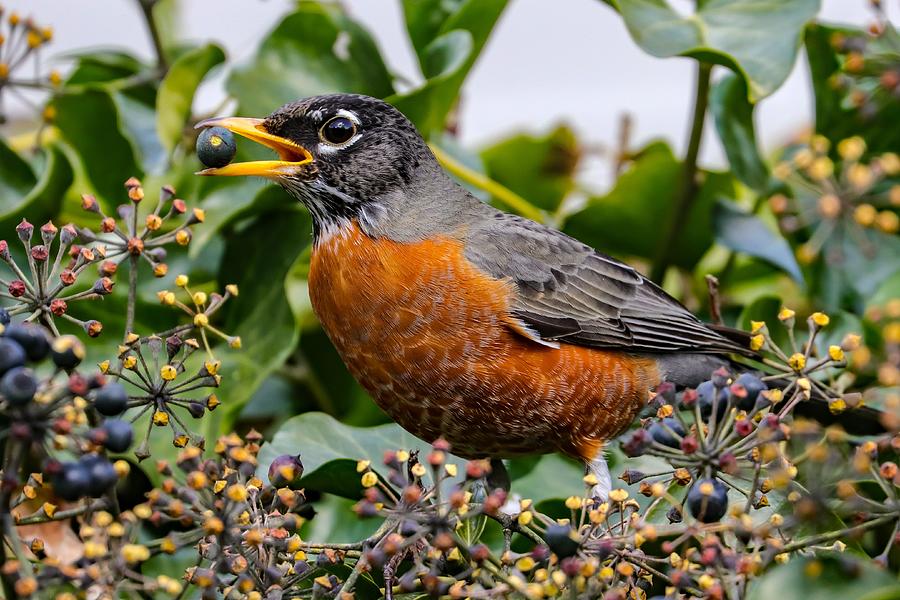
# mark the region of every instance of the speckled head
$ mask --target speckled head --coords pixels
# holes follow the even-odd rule
[[[317,234],[334,228],[353,219],[373,220],[384,210],[385,198],[402,196],[405,189],[414,184],[416,178],[431,176],[440,169],[426,144],[410,121],[398,110],[386,102],[362,95],[335,94],[311,97],[284,105],[264,119],[229,118],[205,120],[198,127],[220,126],[278,151],[280,160],[236,163],[202,171],[202,175],[254,175],[270,178],[281,185],[306,205],[312,214]]]

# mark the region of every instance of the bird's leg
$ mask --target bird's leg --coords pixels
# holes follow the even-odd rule
[[[611,478],[608,466],[604,454],[604,449],[600,447],[594,457],[589,460],[585,460],[585,466],[586,474],[591,474],[595,476],[597,480],[591,491],[592,497],[598,498],[603,502],[608,500],[611,489]]]
[[[485,480],[489,491],[495,489],[502,489],[508,493],[511,488],[511,483],[509,474],[502,459],[496,458],[490,458],[490,465],[491,469]]]

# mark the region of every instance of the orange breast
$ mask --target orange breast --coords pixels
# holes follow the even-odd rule
[[[649,389],[659,382],[654,360],[564,344],[558,349],[546,347],[515,334],[507,324],[512,283],[488,277],[465,258],[460,240],[440,238],[409,244],[370,238],[354,225],[319,244],[310,262],[309,285],[312,304],[324,328],[354,376],[368,390],[380,407],[404,428],[429,442],[441,436],[449,441],[455,453],[467,457],[504,456],[560,450],[574,456],[592,458],[600,444],[628,426],[647,399]]]

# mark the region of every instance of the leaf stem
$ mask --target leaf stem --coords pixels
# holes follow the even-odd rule
[[[429,145],[437,160],[453,175],[465,182],[488,193],[505,205],[526,218],[539,222],[544,222],[545,214],[529,202],[508,188],[484,175],[471,169],[434,145]]]
[[[650,277],[654,282],[661,283],[671,263],[671,259],[691,209],[698,195],[697,174],[697,160],[701,144],[710,88],[711,64],[698,61],[697,68],[693,115],[687,151],[684,161],[680,190],[676,199],[676,206],[662,245],[660,247]]]

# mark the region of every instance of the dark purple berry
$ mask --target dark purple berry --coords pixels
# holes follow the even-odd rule
[[[47,356],[50,350],[50,342],[46,330],[42,327],[38,325],[30,323],[16,323],[8,326],[4,331],[4,336],[14,340],[20,344],[25,351],[28,360],[34,362],[42,360]]]
[[[768,389],[767,385],[757,376],[751,373],[743,373],[736,379],[735,384],[743,387],[745,391],[744,397],[740,398],[738,402],[738,409],[749,411],[754,407],[760,393]]]
[[[4,308],[0,308],[0,325],[6,326],[10,324],[11,318],[8,311]]]
[[[714,402],[716,405],[717,422],[721,422],[725,415],[729,402],[730,394],[727,388],[717,388],[712,381],[704,381],[697,388],[698,399],[702,417],[708,420],[712,414]],[[718,391],[718,399],[716,403],[713,401]]]
[[[0,374],[5,373],[13,368],[23,366],[26,360],[26,352],[19,343],[10,338],[4,337],[0,339]]]
[[[93,497],[98,497],[102,495],[115,485],[118,480],[118,475],[112,463],[107,459],[96,454],[85,454],[79,460],[79,464],[89,473],[88,494]]]
[[[61,464],[61,469],[59,473],[53,480],[54,489],[57,495],[68,501],[75,501],[84,496],[89,492],[91,476],[89,472],[82,464],[73,462],[66,462]]]
[[[575,555],[579,551],[580,544],[573,529],[568,525],[552,524],[547,527],[545,536],[545,540],[551,551],[557,555],[561,560]]]
[[[202,130],[198,137],[196,145],[197,156],[204,165],[208,167],[219,168],[228,165],[233,159],[236,153],[236,144],[232,132],[222,127],[211,127]]]
[[[685,436],[685,430],[678,419],[669,417],[654,423],[649,427],[648,431],[653,440],[663,445],[673,448],[679,448],[680,442],[669,430],[682,438]]]
[[[77,337],[70,335],[64,335],[55,339],[51,345],[51,356],[55,365],[61,369],[67,370],[71,370],[78,366],[85,356],[85,349],[84,345]]]
[[[711,523],[719,521],[726,513],[728,505],[727,488],[722,482],[716,479],[701,479],[695,483],[687,497],[687,503],[691,513],[696,519],[704,523]]]
[[[0,380],[0,392],[12,406],[23,406],[32,400],[37,389],[37,382],[32,371],[24,367],[16,367],[6,372]]]
[[[107,419],[102,426],[105,436],[104,447],[111,452],[120,453],[127,451],[131,445],[133,440],[133,429],[130,423],[119,419]]]
[[[94,401],[94,405],[98,412],[105,416],[115,416],[120,414],[126,410],[128,401],[128,395],[123,385],[117,382],[109,382],[97,390]]]

